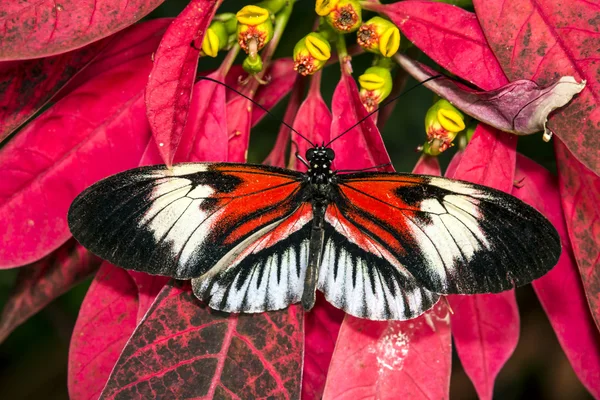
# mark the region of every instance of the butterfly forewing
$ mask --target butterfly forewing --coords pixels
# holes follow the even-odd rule
[[[514,197],[493,189],[465,182],[436,177],[396,174],[357,173],[339,176],[336,202],[342,215],[359,229],[361,233],[374,239],[390,252],[407,271],[424,287],[433,292],[443,294],[465,294],[498,292],[528,283],[549,271],[556,263],[561,251],[560,239],[554,227],[538,212]]]
[[[125,268],[184,279],[198,277],[207,271],[240,242],[265,227],[292,214],[301,204],[301,173],[271,167],[240,164],[215,164],[191,163],[175,165],[171,170],[163,166],[146,167],[130,170],[102,180],[86,190],[74,201],[69,212],[69,225],[74,236],[86,247],[99,256]]]

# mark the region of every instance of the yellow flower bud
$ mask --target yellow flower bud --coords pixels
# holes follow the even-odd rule
[[[316,2],[315,9],[316,13],[320,16],[325,16],[329,14],[336,6],[339,0],[317,0]]]
[[[203,39],[202,46],[202,52],[206,55],[212,57],[217,57],[218,51],[225,47],[227,43],[227,34],[225,26],[222,22],[218,21],[214,21],[207,30]]]
[[[393,83],[390,71],[388,69],[378,66],[367,68],[367,70],[358,79],[360,87],[360,97],[363,104],[369,112],[374,110],[391,92]]]
[[[294,69],[303,76],[310,75],[323,68],[326,62],[331,56],[331,47],[329,43],[321,34],[314,32],[310,33],[299,41],[294,48],[293,59],[294,57]]]
[[[465,129],[464,115],[449,102],[445,99],[441,99],[434,104],[428,111],[425,118],[425,127],[429,143],[433,153],[427,153],[432,155],[436,155],[451,147],[453,141],[459,132]]]
[[[397,52],[400,45],[400,34],[399,30],[392,22],[379,17],[372,18],[361,26],[357,35],[357,41],[365,50],[383,55],[385,57],[391,57]]]
[[[243,50],[248,54],[253,55],[260,50],[272,39],[274,32],[270,14],[267,9],[252,5],[248,5],[241,9],[236,15],[238,21],[237,32],[238,43]]]

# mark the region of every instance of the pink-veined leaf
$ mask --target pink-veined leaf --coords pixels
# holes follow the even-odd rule
[[[127,272],[105,261],[93,281],[81,306],[70,344],[68,375],[68,386],[70,398],[74,400],[80,400],[97,399],[101,392],[122,350],[136,326],[136,316],[138,312],[138,306],[137,287]]]
[[[0,142],[20,126],[45,104],[68,82],[72,79],[75,74],[89,64],[101,51],[106,46],[107,41],[103,40],[79,49],[58,55],[35,60],[0,62]]]
[[[558,113],[553,114],[548,123],[549,129],[557,134],[576,158],[598,175],[600,171],[600,142],[598,134],[600,127],[600,60],[598,56],[600,45],[600,30],[597,17],[599,12],[597,3],[585,1],[577,2],[567,2],[556,0],[473,0],[477,14],[488,42],[509,80],[530,79],[542,85],[549,84],[562,75],[572,75],[578,81],[587,80],[586,88],[567,106]]]
[[[187,118],[198,63],[199,49],[206,30],[221,1],[217,0],[192,0],[167,29],[155,54],[153,67],[147,85],[145,95],[148,119],[152,130],[153,136],[159,147],[159,151],[165,163],[171,165],[181,138]]]
[[[282,123],[277,136],[275,145],[263,163],[269,165],[285,168],[286,166],[286,154],[291,135],[291,131],[287,126]],[[304,96],[304,80],[297,80],[293,88],[283,119],[284,122],[291,126],[294,122],[294,118],[298,115],[300,105]],[[291,152],[292,154],[295,150],[292,144]]]
[[[569,151],[561,141],[555,141],[555,149],[559,170],[559,178],[561,197],[566,222],[575,257],[578,265],[583,285],[593,317],[600,330],[600,211],[598,207],[600,203],[600,178],[578,161]]]
[[[374,8],[382,11],[401,29],[402,33],[406,37],[443,68],[485,90],[494,89],[507,83],[508,81],[487,42],[475,14],[453,5],[428,1],[415,1],[407,0],[385,5],[378,5]]]
[[[172,18],[162,18],[138,23],[114,35],[108,39],[110,42],[103,50],[87,67],[77,74],[56,95],[53,100],[57,101],[91,79],[113,68],[119,67],[120,65],[136,58],[145,56],[151,58],[153,53],[155,52],[166,29],[172,21]]]
[[[359,169],[372,167],[377,165],[390,164],[380,169],[386,171],[394,171],[380,133],[371,116],[332,142],[331,146],[336,153],[335,167],[339,170],[341,165],[345,165],[344,169]],[[360,99],[358,89],[352,76],[343,71],[339,82],[334,92],[332,102],[332,114],[331,135],[332,139],[345,132],[368,114]]]
[[[442,301],[436,304],[433,309],[413,320],[384,322],[363,320],[348,316],[344,320],[329,370],[323,400],[372,398],[381,399],[447,399],[449,395],[451,364],[451,338],[449,313],[446,304]]]
[[[595,398],[600,398],[600,336],[589,309],[571,246],[563,214],[557,180],[551,173],[533,161],[519,154],[517,160],[516,181],[522,183],[513,189],[513,195],[535,207],[549,219],[559,232],[563,248],[558,264],[546,275],[536,280],[532,284],[549,319],[561,345],[575,372],[583,384]]]
[[[306,98],[301,105],[293,125],[294,129],[311,141],[314,145],[320,145],[324,143],[328,143],[331,138],[331,130],[332,117],[331,112],[320,94],[320,86],[322,71],[317,71],[311,78],[310,88]],[[304,171],[308,170],[300,160],[295,157],[295,150],[304,158],[310,145],[307,141],[299,136],[294,132],[292,132],[292,139],[297,145],[297,150],[292,149],[290,156],[294,159],[289,161],[295,165],[295,170]]]
[[[309,312],[304,314],[305,345],[304,354],[304,361],[302,379],[302,394],[301,398],[307,400],[316,400],[321,399],[324,391],[329,366],[332,358],[341,324],[344,319],[345,313],[341,310],[336,308],[329,303],[319,291],[314,308]]]
[[[86,250],[74,240],[70,240],[51,254],[36,262],[20,269],[16,282],[6,303],[4,304],[0,318],[0,343],[16,328],[59,296],[65,293],[75,285],[95,272],[99,267],[101,260]]]
[[[56,104],[31,123],[0,151],[0,172],[3,177],[0,183],[0,236],[5,238],[0,248],[0,268],[9,268],[33,262],[45,256],[65,242],[70,236],[66,220],[67,212],[71,202],[80,191],[101,178],[137,165],[150,137],[143,101],[143,88],[152,63],[146,56],[131,61],[100,75],[86,83]]]
[[[101,399],[145,397],[190,398],[210,399],[215,398],[262,398],[266,397],[299,398],[302,363],[302,308],[296,305],[282,311],[254,314],[227,314],[210,310],[195,298],[189,286],[170,282],[162,291],[126,345],[116,365],[102,394]]]
[[[62,53],[79,48],[113,34],[136,22],[161,4],[165,0],[134,0],[125,2],[113,0],[107,0],[99,2],[94,0],[62,0],[58,3],[52,0],[42,0],[37,2],[19,1],[10,1],[4,2],[0,11],[0,24],[3,28],[3,33],[0,37],[0,60],[12,60],[44,57]]]
[[[518,80],[486,92],[474,91],[447,77],[440,77],[423,83],[426,87],[447,100],[467,114],[480,121],[501,130],[519,135],[532,134],[541,131],[547,131],[546,124],[549,114],[556,109],[564,106],[577,94],[584,90],[585,82],[576,82],[572,76],[565,76],[547,86],[542,87],[530,80]],[[428,67],[402,54],[397,54],[396,59],[400,65],[416,79],[422,82],[439,74]]]
[[[452,316],[452,331],[456,349],[466,373],[473,383],[480,399],[492,399],[495,378],[516,347],[519,335],[520,321],[514,290],[496,294],[486,294],[465,296],[453,295],[447,297],[454,312]],[[452,176],[446,175],[450,178],[465,180],[495,188],[510,193],[512,189],[515,175],[517,137],[497,130],[483,124],[479,124],[471,140],[461,157],[460,162],[456,167]]]
[[[137,297],[138,305],[136,321],[139,323],[147,312],[164,286],[168,283],[169,279],[168,277],[153,275],[141,272],[129,270],[127,271],[137,287]]]

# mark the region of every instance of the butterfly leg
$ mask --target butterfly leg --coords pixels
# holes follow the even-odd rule
[[[302,301],[303,308],[307,311],[312,309],[315,303],[316,297],[316,289],[319,272],[319,268],[321,264],[324,244],[324,217],[326,208],[326,204],[316,202],[313,206],[313,211],[314,217],[312,223],[312,227],[309,248],[308,262],[307,267],[304,284],[304,288],[301,303]]]

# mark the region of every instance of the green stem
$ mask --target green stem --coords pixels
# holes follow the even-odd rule
[[[350,62],[351,58],[348,54],[344,35],[340,34],[336,37],[335,45],[341,70],[343,74],[351,75],[352,71]]]
[[[236,43],[228,52],[227,54],[223,60],[219,68],[219,70],[220,74],[224,76],[228,73],[240,50],[240,46]]]

